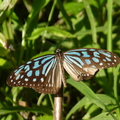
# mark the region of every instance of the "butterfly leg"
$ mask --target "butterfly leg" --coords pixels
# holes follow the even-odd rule
[[[62,66],[62,74],[61,72],[62,76],[62,80],[64,87],[67,87],[66,80],[65,79],[64,70]]]

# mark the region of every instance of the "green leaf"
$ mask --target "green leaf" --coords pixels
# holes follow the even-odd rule
[[[91,119],[92,120],[119,120],[117,118],[113,118],[108,112],[102,112],[102,113]]]
[[[55,36],[65,38],[65,37],[70,38],[74,38],[75,36],[71,34],[71,33],[61,29],[57,27],[53,27],[55,26],[51,27],[42,27],[34,29],[34,30],[30,36],[28,38],[29,40],[36,39],[42,35],[43,33],[45,37],[45,34],[47,37],[49,33],[51,36]],[[44,32],[47,31],[47,34]]]
[[[71,79],[68,79],[67,82],[68,83],[75,87],[76,89],[86,96],[90,99],[92,103],[96,104],[96,105],[104,110],[106,110],[106,106],[102,103],[95,93],[83,82],[82,81],[78,82],[75,81]]]
[[[2,108],[0,108],[0,115],[13,113],[22,111],[24,111],[22,112],[27,111],[35,113],[40,113],[50,115],[52,115],[52,110],[49,109],[49,108],[41,106],[39,107],[33,107],[35,108],[26,107],[18,106],[16,107]]]
[[[53,120],[53,116],[43,115],[44,116],[37,117],[37,119],[35,120]]]
[[[12,64],[10,64],[12,63],[2,58],[0,58],[0,67],[4,68],[5,69],[14,68]]]
[[[66,117],[67,120],[71,117],[69,116],[73,116],[71,115],[73,114],[79,109],[83,107],[86,103],[88,99],[89,98],[85,97],[83,98],[74,106],[72,108],[68,113]]]

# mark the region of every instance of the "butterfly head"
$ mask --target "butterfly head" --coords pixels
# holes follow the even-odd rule
[[[58,49],[57,48],[56,53],[61,53],[61,51],[62,50]]]
[[[56,52],[57,54],[61,54],[63,52],[59,49],[57,49]]]

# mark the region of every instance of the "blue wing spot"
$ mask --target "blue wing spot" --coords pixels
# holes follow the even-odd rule
[[[89,59],[85,59],[86,64],[91,64],[91,61]]]
[[[97,63],[99,62],[99,59],[93,57],[92,60]]]
[[[40,70],[36,70],[35,72],[35,76],[40,76]]]
[[[76,52],[77,51],[86,51],[88,49],[72,49],[74,50],[70,50],[65,53],[69,52],[74,51]]]
[[[39,61],[38,61],[34,62],[33,70],[34,69],[35,69],[41,66],[39,63]]]
[[[93,52],[94,57],[99,57],[100,58],[99,54],[100,55],[101,54],[97,52]]]
[[[34,77],[33,82],[36,82],[38,80],[35,78]]]
[[[45,58],[40,62],[43,64],[47,61],[51,59],[52,58],[54,57],[52,56]]]
[[[30,80],[27,78],[23,79],[27,82]]]
[[[108,53],[101,53],[108,57],[110,57],[112,56]]]
[[[111,59],[107,57],[106,58],[107,61],[111,61]]]
[[[17,75],[16,79],[17,81],[20,77],[20,73],[19,75]]]
[[[88,55],[88,52],[80,52],[82,53],[82,57],[90,57],[90,55]]]
[[[105,51],[103,50],[97,50],[101,53],[105,53]]]
[[[67,63],[69,59],[72,63],[73,63],[80,67],[81,68],[83,67],[77,62],[73,59],[75,57],[71,56],[67,56],[68,59],[67,61],[66,59]],[[79,59],[79,58],[78,57],[78,59]],[[80,61],[81,61],[81,60],[80,59]],[[83,62],[83,64],[84,64],[84,63]]]
[[[19,66],[19,68],[24,68],[24,65],[20,65],[22,66]]]
[[[73,55],[81,56],[81,54],[77,52],[68,52],[64,54]]]
[[[89,49],[89,51],[97,51],[94,49]]]
[[[111,57],[111,53],[109,52],[105,53],[103,50],[99,50],[100,53],[108,57]]]
[[[23,68],[23,67],[14,71],[15,72],[15,76],[17,76]]]
[[[34,59],[34,61],[36,61],[41,60],[41,59],[46,57],[50,57],[52,55],[44,55],[46,56],[41,56],[37,58]]]
[[[27,74],[27,77],[31,77],[33,72],[32,71],[31,69]]]
[[[42,72],[43,76],[45,74],[45,77],[47,75],[50,70],[52,65],[53,65],[53,60],[56,60],[54,59],[51,60],[45,64],[44,64]],[[46,71],[47,69],[47,72]],[[45,73],[45,72],[46,72],[46,73]]]
[[[76,60],[83,66],[84,64],[82,60],[78,57],[71,56],[71,58],[75,59]]]
[[[55,69],[55,65],[53,65],[54,64],[52,63],[57,61],[51,61],[51,63],[47,69],[46,70],[45,76],[47,76],[48,73],[52,67],[53,66],[54,66]]]
[[[32,61],[29,61],[25,64],[29,64],[33,62]]]
[[[27,65],[24,67],[25,71],[26,72],[30,70],[30,66],[28,65]]]
[[[39,58],[35,58],[34,61],[37,61],[43,58],[44,57],[37,57]]]
[[[24,76],[25,75],[21,75],[20,79],[21,77],[21,80]]]

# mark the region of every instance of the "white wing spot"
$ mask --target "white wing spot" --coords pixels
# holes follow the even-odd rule
[[[86,75],[89,76],[89,74]]]
[[[13,80],[10,81],[13,82]]]
[[[98,68],[94,65],[90,66],[93,68]]]
[[[103,59],[104,62],[106,62],[106,59]]]
[[[114,62],[116,62],[116,59],[114,59]]]
[[[44,78],[39,79],[42,81],[40,82],[44,82]]]
[[[87,72],[88,72],[88,68],[82,68]]]
[[[21,77],[21,80],[24,76],[25,75],[21,75],[20,79]]]
[[[27,78],[23,79],[27,82],[29,79]]]
[[[104,64],[102,63],[98,64],[101,66]]]
[[[36,82],[38,80],[35,78],[34,77],[33,82]]]
[[[21,81],[18,81],[19,84]]]

